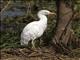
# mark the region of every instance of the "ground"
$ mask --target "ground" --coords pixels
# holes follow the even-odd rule
[[[5,49],[1,49],[1,60],[80,60],[80,48],[78,49],[73,50],[74,52],[74,56],[65,55],[58,53],[55,52],[53,48],[49,47],[44,47],[40,49],[35,50],[37,51],[30,50],[26,48],[11,48]]]

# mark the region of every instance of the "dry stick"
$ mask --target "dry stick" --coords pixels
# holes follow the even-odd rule
[[[8,2],[1,11],[0,14],[6,10],[12,1],[8,1]]]

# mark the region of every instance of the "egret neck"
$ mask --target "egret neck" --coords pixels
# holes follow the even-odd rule
[[[38,16],[40,20],[39,21],[44,24],[47,24],[47,17],[46,16],[42,14],[38,14]]]

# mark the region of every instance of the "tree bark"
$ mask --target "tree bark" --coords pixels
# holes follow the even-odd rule
[[[73,40],[75,41],[74,38],[75,38],[73,30],[71,29],[71,22],[72,22],[74,16],[74,12],[73,9],[71,8],[71,6],[68,6],[64,3],[64,1],[61,0],[56,0],[56,5],[57,5],[57,23],[56,23],[56,31],[55,31],[55,35],[54,35],[53,40],[52,40],[56,47],[57,47],[57,50],[59,48],[59,51],[60,51],[60,48],[63,49],[63,51],[65,51],[65,52],[67,51],[70,50],[67,46],[70,45],[71,45]],[[79,46],[80,41],[78,40],[79,43],[77,45]],[[62,51],[62,50],[61,51]]]
[[[73,13],[71,8],[67,7],[66,6],[64,2],[62,1],[58,1],[58,5],[60,6],[57,6],[58,11],[57,9],[58,13],[57,11],[57,22],[55,36],[54,37],[57,41],[55,42],[60,42],[61,40],[65,41],[64,40],[67,39],[66,42],[67,41],[69,36],[70,34],[68,33],[71,33],[67,30],[70,30],[71,26],[71,21],[72,23],[71,18]],[[64,30],[65,32],[63,32]],[[68,13],[69,12],[71,13]],[[65,30],[66,30],[67,31],[65,31]],[[63,38],[63,36],[64,36],[64,37]],[[67,35],[67,38],[66,37]],[[53,38],[53,40],[54,40],[54,39]],[[64,41],[64,43],[65,43],[65,42]]]

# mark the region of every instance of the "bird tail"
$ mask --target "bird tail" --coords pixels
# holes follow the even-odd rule
[[[30,41],[30,37],[27,35],[21,34],[21,40],[20,41],[21,45],[28,45],[29,41]]]
[[[22,46],[24,45],[28,45],[28,42],[30,41],[26,41],[25,43],[25,40],[21,40],[20,42]]]

